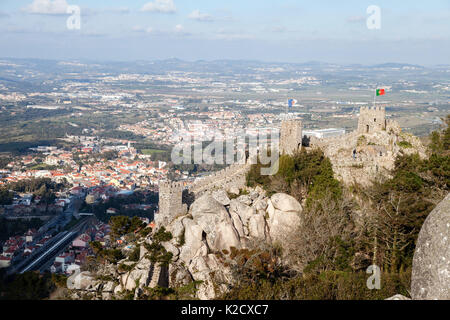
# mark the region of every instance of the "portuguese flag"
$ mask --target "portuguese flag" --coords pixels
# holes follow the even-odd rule
[[[385,93],[385,89],[377,89],[376,92],[376,96],[380,96],[385,95],[386,91]]]

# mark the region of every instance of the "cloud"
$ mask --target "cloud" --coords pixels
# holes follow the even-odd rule
[[[8,14],[8,13],[0,11],[0,18],[7,18],[11,16]]]
[[[217,40],[217,39],[222,40],[249,40],[257,38],[252,34],[246,33],[245,31],[241,30],[233,30],[233,31],[222,28],[221,28],[214,33],[212,39]]]
[[[274,27],[270,28],[270,31],[276,33],[283,33],[287,32],[287,28],[283,26],[272,26]]]
[[[127,7],[118,7],[116,8],[107,8],[102,11],[108,13],[126,14],[130,13],[130,9]]]
[[[213,17],[209,14],[200,12],[201,11],[197,9],[190,13],[188,17],[190,19],[204,22],[213,21]]]
[[[361,23],[365,21],[366,21],[367,18],[363,16],[352,16],[348,18],[347,17],[347,22],[350,23]]]
[[[150,2],[145,4],[144,5],[140,10],[140,11],[145,12],[149,12],[170,13],[175,13],[177,9],[173,1],[174,0],[155,0],[154,2]]]
[[[33,14],[61,15],[67,14],[67,9],[68,5],[66,0],[33,0],[33,2],[29,5],[22,9],[26,12]]]
[[[133,31],[138,32],[150,33],[154,33],[154,29],[151,27],[134,26],[132,28]]]
[[[175,32],[182,32],[184,31],[184,27],[180,24],[179,24],[175,26]]]

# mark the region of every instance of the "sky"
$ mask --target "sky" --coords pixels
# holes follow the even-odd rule
[[[392,62],[426,65],[450,64],[450,0],[313,0],[100,0],[0,0],[0,57],[110,61],[152,60],[176,58],[192,61],[232,59],[237,60],[257,60],[275,62],[297,62],[318,61],[345,64],[374,64]],[[379,28],[368,27],[367,20],[373,21],[373,11],[368,13],[368,6],[376,6],[380,9]],[[79,8],[79,20],[76,15],[66,13],[73,5]],[[68,19],[72,22],[80,21],[79,28],[74,23],[68,25]]]

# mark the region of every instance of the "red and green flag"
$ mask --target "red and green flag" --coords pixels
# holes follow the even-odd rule
[[[385,89],[377,89],[376,92],[376,96],[380,96],[385,95],[386,91],[385,93]]]

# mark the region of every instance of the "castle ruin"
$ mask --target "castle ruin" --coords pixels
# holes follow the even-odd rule
[[[397,155],[418,152],[421,158],[425,157],[425,150],[419,139],[411,135],[402,133],[398,123],[392,120],[386,120],[385,107],[361,107],[357,130],[338,137],[319,139],[312,137],[309,149],[320,148],[331,161],[336,178],[348,185],[355,183],[365,185],[372,183],[372,179],[377,176],[389,176],[390,172],[394,167]],[[246,164],[234,164],[205,178],[194,183],[185,190],[196,198],[205,192],[217,189],[223,189],[227,190],[233,187],[240,189],[246,187],[246,175],[252,164],[248,160]],[[182,203],[183,191],[185,189],[182,182],[173,182],[161,181],[160,185],[159,198],[159,213],[157,217],[157,224],[164,223],[187,211],[187,205]],[[302,149],[302,122],[298,120],[286,120],[282,122],[280,135],[280,154],[292,155]],[[399,144],[404,140],[412,147],[404,148]]]

